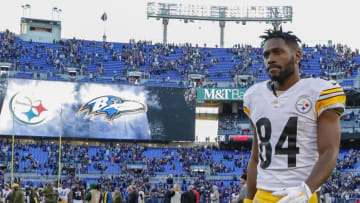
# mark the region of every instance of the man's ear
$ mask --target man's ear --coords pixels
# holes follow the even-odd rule
[[[295,50],[295,59],[296,63],[298,63],[299,64],[302,58],[302,54],[301,50]]]

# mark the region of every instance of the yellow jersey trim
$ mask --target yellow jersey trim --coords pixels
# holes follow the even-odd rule
[[[253,200],[249,199],[244,199],[244,203],[253,203]]]
[[[246,114],[250,117],[250,110],[246,107],[244,105],[243,109]]]
[[[282,200],[283,196],[282,197],[278,197],[272,196],[272,191],[266,191],[259,189],[258,189],[255,195],[253,202],[264,203],[277,203],[281,198]],[[318,203],[318,197],[316,192],[315,191],[312,195],[312,196],[308,202],[309,203]]]
[[[316,112],[316,116],[318,117],[318,114],[320,110],[321,109],[327,106],[329,106],[336,103],[343,103],[345,105],[346,100],[346,96],[344,95],[340,95],[332,97],[322,100],[318,101],[316,104],[315,108]]]
[[[320,94],[320,96],[332,93],[339,92],[343,91],[343,88],[339,87],[340,88],[335,88],[322,91]]]

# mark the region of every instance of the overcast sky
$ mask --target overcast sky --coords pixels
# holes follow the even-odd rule
[[[142,0],[18,0],[1,0],[0,13],[0,30],[9,29],[18,34],[20,30],[20,19],[23,15],[22,5],[31,4],[31,18],[52,19],[52,8],[55,6],[62,9],[60,16],[62,23],[62,38],[77,38],[100,41],[104,32],[104,25],[100,18],[104,11],[109,16],[106,25],[106,33],[109,41],[120,42],[127,42],[131,39],[142,40],[150,40],[157,42],[162,42],[162,22],[154,19],[147,19],[146,14],[147,0]],[[293,22],[282,25],[284,29],[293,31],[302,41],[311,45],[315,43],[326,43],[330,39],[335,43],[342,43],[354,48],[360,48],[360,38],[359,15],[360,2],[355,0],[281,0],[182,0],[163,0],[158,2],[169,2],[199,5],[221,5],[228,6],[232,5],[243,6],[281,6],[288,5],[293,6]],[[168,27],[168,42],[182,43],[187,42],[201,45],[205,44],[212,47],[219,43],[219,26],[217,22],[204,22],[184,23],[177,20],[170,20]],[[270,25],[263,23],[249,23],[245,25],[233,23],[227,23],[225,29],[225,46],[230,47],[236,43],[244,43],[259,46],[260,42],[258,36],[262,34],[265,29],[270,28]],[[30,14],[29,9],[25,14],[27,18]],[[59,18],[54,12],[54,19]]]

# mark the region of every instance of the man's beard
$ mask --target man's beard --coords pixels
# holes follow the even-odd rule
[[[279,72],[279,74],[280,75],[272,76],[268,73],[272,81],[276,81],[278,84],[282,85],[286,79],[290,77],[290,76],[294,74],[295,70],[295,57],[292,57],[290,61],[286,64],[284,69]]]

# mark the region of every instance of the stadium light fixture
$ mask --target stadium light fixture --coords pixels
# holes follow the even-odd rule
[[[231,6],[219,6],[209,5],[207,6],[201,5],[181,4],[169,3],[148,2],[147,7],[147,18],[163,19],[167,19],[163,27],[163,43],[167,43],[167,36],[165,35],[168,23],[170,19],[177,19],[184,20],[184,23],[193,22],[196,20],[213,21],[219,21],[220,33],[220,47],[224,47],[224,30],[226,22],[232,22],[241,23],[245,26],[247,22],[270,22],[274,27],[278,27],[281,23],[288,22],[292,22],[292,6],[253,6],[249,7]]]
[[[31,15],[31,5],[29,4],[24,4],[26,5],[21,5],[21,7],[23,10],[23,17],[25,17],[25,14],[26,10],[29,10],[29,16],[28,17],[32,16]]]
[[[56,12],[58,15],[58,19],[57,19],[59,22],[60,14],[62,11],[63,10],[57,7],[53,7],[52,10],[52,20],[54,20],[53,17],[54,12]]]
[[[25,6],[29,11],[29,16],[28,16],[30,19],[31,15],[31,5],[30,4],[26,4]]]
[[[25,17],[25,6],[23,5],[21,6],[23,10],[23,17]]]
[[[57,7],[53,7],[52,10],[52,20],[54,20],[53,17],[55,11],[57,11]]]

